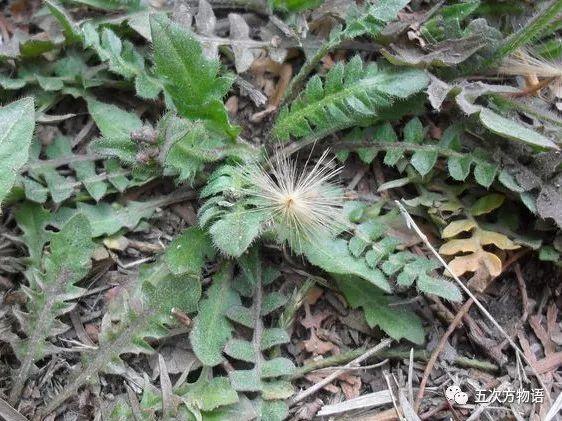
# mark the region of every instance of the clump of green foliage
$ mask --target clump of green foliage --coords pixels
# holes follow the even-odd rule
[[[103,241],[138,228],[168,202],[160,199],[119,202],[116,195],[160,179],[196,189],[200,202],[196,223],[171,240],[163,254],[141,267],[128,287],[105,310],[96,347],[84,348],[64,385],[40,407],[40,415],[48,416],[86,384],[98,383],[100,374],[124,374],[126,354],[154,354],[155,344],[179,324],[172,312],[194,316],[188,340],[203,368],[196,381],[166,385],[167,394],[146,381],[141,400],[134,406],[119,398],[107,412],[111,420],[139,417],[156,420],[156,413],[177,419],[225,419],[240,410],[262,419],[280,420],[287,417],[294,363],[279,353],[291,337],[279,324],[279,313],[290,299],[277,289],[280,273],[264,252],[266,244],[293,254],[342,293],[351,307],[363,310],[366,323],[393,338],[423,344],[426,335],[421,320],[405,306],[395,306],[400,294],[428,294],[459,302],[462,294],[433,259],[411,249],[412,243],[404,238],[401,217],[386,194],[397,188],[408,197],[404,201],[413,214],[427,222],[457,275],[498,276],[507,251],[525,247],[535,250],[540,258],[560,265],[562,219],[559,162],[549,154],[560,149],[562,120],[541,101],[523,101],[514,87],[461,80],[472,68],[491,69],[516,50],[540,37],[548,47],[552,39],[546,28],[562,7],[556,0],[516,34],[506,37],[486,19],[486,5],[474,0],[440,7],[422,23],[420,31],[433,52],[397,48],[370,62],[363,53],[335,63],[325,74],[313,74],[322,58],[354,38],[365,37],[386,44],[395,19],[408,1],[388,0],[349,9],[342,25],[335,26],[324,44],[308,57],[290,84],[283,103],[266,132],[265,146],[243,139],[242,130],[229,115],[224,101],[237,78],[205,52],[204,36],[186,29],[162,13],[146,9],[140,2],[109,0],[72,0],[68,4],[124,13],[118,23],[103,17],[75,21],[64,6],[46,0],[46,10],[61,26],[60,36],[47,41],[21,40],[18,53],[0,49],[0,58],[15,61],[13,73],[0,63],[0,85],[5,105],[0,108],[0,202],[5,213],[12,211],[28,251],[20,288],[27,301],[12,309],[17,321],[9,341],[16,359],[8,400],[16,406],[26,386],[36,378],[37,366],[61,351],[60,335],[67,330],[66,316],[86,293],[92,257]],[[379,195],[367,200],[349,198],[334,179],[340,174],[335,161],[310,153],[307,166],[291,155],[310,146],[333,151],[342,166],[355,155],[365,165],[392,167],[396,177],[379,185]],[[73,137],[60,135],[44,146],[33,133],[36,125],[64,121],[65,117],[48,114],[63,97],[83,101],[99,135],[78,152]],[[161,111],[140,116],[102,94],[105,88],[135,96],[150,108],[158,103]],[[288,16],[317,4],[309,1],[275,1],[268,5]],[[449,115],[443,133],[435,134],[435,125],[427,111],[445,114]],[[476,46],[460,58],[453,53],[466,41]],[[161,364],[160,382],[171,382]],[[234,367],[225,375],[220,367]],[[143,49],[138,37],[148,40]]]

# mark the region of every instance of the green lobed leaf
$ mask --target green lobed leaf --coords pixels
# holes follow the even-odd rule
[[[172,313],[173,308],[189,314],[195,310],[201,294],[201,283],[191,276],[176,276],[170,273],[163,261],[140,267],[138,280],[115,296],[102,320],[100,333],[98,338],[99,344],[97,349],[84,355],[81,366],[74,370],[66,386],[47,403],[44,413],[50,413],[67,399],[74,395],[80,387],[96,378],[100,372],[122,374],[126,369],[119,357],[125,353],[150,353],[155,352],[148,342],[148,338],[159,339],[169,334],[167,326],[176,323]]]
[[[247,341],[239,339],[230,339],[226,345],[224,351],[226,354],[235,359],[247,362],[256,363],[256,356],[255,351],[251,343]]]
[[[12,389],[10,395],[10,402],[17,400],[37,361],[44,357],[53,347],[46,339],[51,336],[55,336],[65,331],[65,325],[57,318],[71,310],[73,306],[68,300],[78,298],[84,291],[74,285],[89,272],[91,255],[95,247],[91,239],[91,230],[88,220],[82,215],[78,214],[70,219],[61,229],[58,233],[52,234],[50,238],[50,254],[45,254],[42,263],[45,272],[40,273],[40,267],[32,267],[27,273],[30,283],[30,287],[22,287],[28,297],[27,312],[16,312],[20,324],[27,337],[12,345],[21,364],[14,377]],[[42,229],[43,221],[38,228]]]
[[[15,216],[18,226],[23,232],[22,238],[27,246],[30,258],[30,263],[32,266],[39,267],[42,253],[44,245],[50,240],[51,233],[45,229],[51,219],[51,214],[45,209],[41,205],[28,202],[25,202],[19,206],[15,212]]]
[[[248,248],[261,232],[265,217],[263,213],[250,211],[243,209],[238,209],[229,213],[212,224],[209,230],[214,244],[221,252],[228,256],[235,257],[240,257]]]
[[[180,390],[178,393],[188,405],[199,409],[202,411],[212,411],[219,407],[233,404],[238,402],[238,395],[231,385],[227,378],[223,377],[215,377],[210,380],[201,378],[194,384],[190,384],[185,388],[186,392],[182,394]]]
[[[371,123],[385,110],[391,110],[395,102],[405,99],[423,90],[429,82],[427,75],[422,71],[415,69],[406,69],[380,70],[374,63],[364,66],[360,58],[357,56],[344,66],[339,63],[332,67],[325,78],[324,87],[318,76],[312,77],[302,94],[291,106],[281,111],[272,130],[272,134],[281,141],[286,141],[292,137],[298,139],[309,136],[321,138],[335,131],[366,123]]]
[[[351,276],[335,276],[338,286],[345,296],[349,304],[354,308],[362,307],[364,312],[367,323],[371,327],[378,326],[390,336],[394,339],[399,340],[403,338],[417,344],[422,344],[424,341],[425,333],[420,319],[413,313],[403,308],[397,307],[390,307],[391,299],[387,296],[379,289],[357,277]]]
[[[313,264],[320,267],[328,272],[335,274],[353,274],[366,280],[385,291],[390,292],[391,288],[383,273],[378,269],[369,267],[363,259],[359,259],[353,256],[349,251],[346,240],[341,239],[327,239],[304,247],[304,253],[308,260]]]
[[[417,286],[419,290],[427,294],[432,294],[437,295],[450,301],[459,302],[462,300],[462,295],[458,287],[450,282],[443,279],[432,277],[424,273],[418,277]]]
[[[199,278],[206,258],[213,258],[214,252],[211,241],[206,232],[196,227],[189,227],[168,246],[165,255],[165,259],[171,272],[175,274],[188,274]]]
[[[33,98],[27,97],[0,108],[0,205],[10,191],[15,182],[16,176],[19,170],[28,160],[29,149],[34,129],[35,121],[34,116],[35,114]]]
[[[76,213],[81,213],[87,217],[91,225],[93,238],[105,235],[113,235],[123,228],[134,229],[143,218],[149,218],[155,210],[155,208],[152,202],[137,202],[131,201],[125,206],[115,203],[111,204],[103,202],[93,205],[82,202],[77,203],[76,209],[66,208],[61,208],[55,216],[55,221],[61,221]]]
[[[194,321],[193,329],[190,333],[190,340],[193,350],[200,361],[204,364],[209,366],[213,366],[217,365],[223,361],[222,352],[227,341],[231,338],[232,332],[232,326],[225,316],[226,310],[231,307],[240,304],[239,298],[236,293],[232,290],[230,285],[232,273],[232,268],[229,263],[225,263],[217,274],[213,278],[213,283],[209,289],[207,298],[201,302],[199,312]]]
[[[240,129],[230,125],[225,107],[222,100],[230,88],[233,81],[231,77],[219,76],[219,61],[205,59],[200,43],[191,34],[162,15],[152,15],[150,19],[151,33],[154,46],[154,59],[156,66],[156,74],[163,82],[179,113],[187,118],[209,120],[234,138],[238,135]]]
[[[191,121],[175,116],[169,116],[166,122],[160,125],[160,131],[165,145],[169,145],[164,158],[164,165],[167,167],[179,172],[178,181],[192,180],[198,171],[202,170],[205,164],[216,161],[223,158],[228,147],[233,144],[226,138],[216,131],[211,130],[204,121]]]
[[[253,247],[244,257],[238,260],[241,271],[245,276],[248,285],[244,288],[252,291],[248,296],[252,298],[252,304],[250,308],[239,306],[231,307],[226,314],[238,323],[241,319],[243,324],[254,331],[250,340],[235,339],[228,342],[225,351],[228,355],[236,359],[254,364],[252,369],[239,369],[228,374],[234,390],[260,392],[261,398],[268,400],[285,399],[293,394],[293,389],[290,383],[279,380],[270,381],[276,378],[290,375],[296,368],[291,360],[282,357],[268,358],[269,352],[264,352],[276,346],[289,342],[290,338],[284,329],[276,327],[267,327],[263,315],[264,303],[266,308],[271,308],[270,304],[266,304],[266,294],[263,287],[278,277],[273,271],[269,271],[263,266],[258,247]],[[269,302],[275,302],[279,299],[274,299]],[[240,313],[246,314],[241,318]]]

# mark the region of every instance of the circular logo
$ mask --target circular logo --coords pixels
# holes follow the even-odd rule
[[[448,387],[445,392],[445,395],[448,400],[451,401],[455,402],[456,404],[463,405],[467,403],[468,401],[468,395],[462,391],[460,387],[457,385],[453,384]]]

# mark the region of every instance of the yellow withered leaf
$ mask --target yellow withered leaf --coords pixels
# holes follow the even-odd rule
[[[476,227],[475,221],[470,219],[464,219],[462,220],[458,220],[452,222],[444,228],[442,235],[443,238],[448,238],[453,237],[464,231],[469,231]]]
[[[460,276],[468,272],[475,272],[480,269],[485,269],[488,275],[492,277],[498,276],[501,272],[502,268],[502,261],[498,256],[491,252],[484,250],[483,246],[493,245],[502,250],[512,250],[520,247],[503,234],[497,232],[480,229],[477,223],[474,219],[464,219],[462,220],[454,221],[444,228],[442,235],[443,238],[451,238],[463,232],[472,231],[471,237],[451,239],[441,246],[439,250],[441,254],[450,256],[454,255],[463,254],[454,258],[449,264],[451,270],[456,276]]]
[[[486,245],[493,244],[497,247],[504,250],[511,250],[516,249],[521,247],[516,244],[505,235],[497,232],[482,230],[478,229],[475,233],[479,238],[482,245]]]
[[[476,272],[483,265],[492,277],[498,276],[502,270],[502,261],[494,254],[481,249],[471,254],[456,257],[448,264],[452,271],[456,276],[460,276],[467,272]]]
[[[439,250],[439,254],[450,255],[454,255],[459,253],[468,252],[475,252],[482,248],[479,242],[474,236],[470,238],[462,239],[456,239],[450,240],[446,243],[441,246]]]

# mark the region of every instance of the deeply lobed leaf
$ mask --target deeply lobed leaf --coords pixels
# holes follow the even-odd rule
[[[342,129],[375,121],[380,114],[391,109],[395,102],[404,100],[423,90],[429,83],[428,77],[423,71],[415,69],[380,69],[374,64],[365,65],[357,55],[345,65],[338,63],[330,69],[323,83],[318,76],[313,76],[299,98],[290,106],[281,111],[272,130],[272,134],[281,141],[286,141],[291,138],[299,139],[310,136],[321,138]]]
[[[230,125],[222,99],[228,91],[233,81],[231,77],[218,76],[219,68],[219,62],[205,58],[199,42],[186,31],[164,16],[158,15],[152,15],[150,19],[151,30],[154,47],[154,59],[156,66],[156,73],[163,80],[166,90],[172,99],[180,114],[187,118],[209,120],[234,138],[239,133],[239,129]]]

